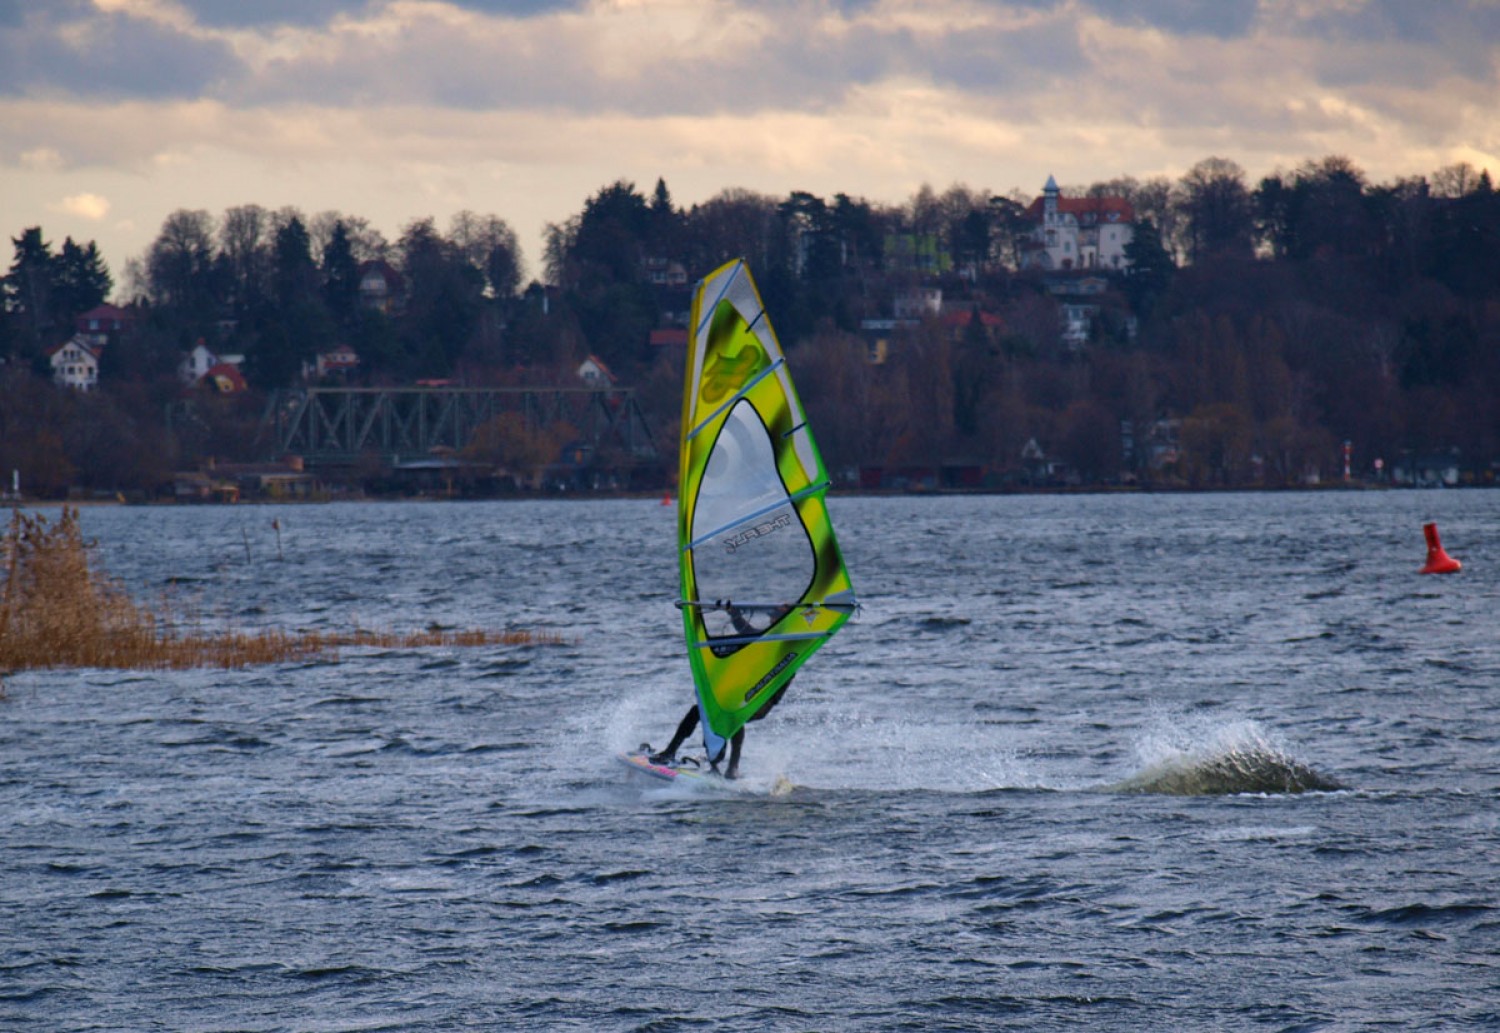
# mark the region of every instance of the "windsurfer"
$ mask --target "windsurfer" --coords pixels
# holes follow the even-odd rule
[[[670,764],[675,758],[677,749],[687,740],[699,723],[700,718],[698,706],[695,702],[684,715],[666,749],[648,756],[652,764]],[[730,737],[729,762],[725,772],[725,778],[737,779],[740,755],[745,732],[743,726]],[[741,611],[731,603],[725,603],[724,608],[738,633],[742,635],[751,635],[757,633]],[[762,719],[775,707],[793,681],[790,677],[749,720],[754,721]]]

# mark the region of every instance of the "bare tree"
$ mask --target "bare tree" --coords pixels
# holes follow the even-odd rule
[[[1429,181],[1432,195],[1436,197],[1457,198],[1466,196],[1474,191],[1480,180],[1480,172],[1467,162],[1462,162],[1443,167],[1432,174]]]
[[[314,254],[321,255],[332,239],[337,225],[342,222],[354,259],[358,262],[389,258],[391,247],[385,236],[364,217],[344,214],[335,210],[326,210],[315,215],[306,221]]]
[[[1236,163],[1225,158],[1211,157],[1198,162],[1182,179],[1179,210],[1184,220],[1190,260],[1196,262],[1215,255],[1247,257],[1251,254],[1254,224],[1253,198],[1245,182],[1245,171]]]
[[[206,210],[177,209],[167,217],[157,238],[148,248],[146,260],[147,280],[151,299],[158,304],[192,307],[209,299],[209,293],[206,289],[209,268],[213,258],[212,218]]]
[[[269,287],[271,223],[270,213],[260,206],[251,204],[227,209],[220,222],[218,237],[220,252],[227,265],[237,304],[244,305],[265,294]]]

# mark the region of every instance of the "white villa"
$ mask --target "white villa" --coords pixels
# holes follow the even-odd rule
[[[1042,197],[1032,202],[1024,216],[1034,224],[1032,239],[1023,246],[1022,268],[1049,270],[1120,270],[1128,266],[1124,248],[1133,238],[1133,208],[1127,200],[1117,197],[1064,198],[1053,177],[1049,175]]]

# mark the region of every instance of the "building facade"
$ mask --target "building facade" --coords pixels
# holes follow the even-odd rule
[[[1064,198],[1053,177],[1049,176],[1042,195],[1028,207],[1025,216],[1033,225],[1032,235],[1022,248],[1022,268],[1054,271],[1087,270],[1122,270],[1128,267],[1124,249],[1133,239],[1133,208],[1127,200],[1117,197]]]

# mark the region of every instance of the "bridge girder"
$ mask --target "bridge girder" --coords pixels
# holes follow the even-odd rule
[[[388,462],[428,455],[435,447],[463,451],[478,429],[504,413],[519,413],[528,427],[544,429],[562,421],[570,424],[595,447],[614,444],[639,461],[656,458],[654,443],[632,391],[625,389],[413,387],[390,388],[314,387],[292,392],[282,392],[273,397],[266,418],[278,454],[296,454],[313,464],[350,464],[373,453]]]

